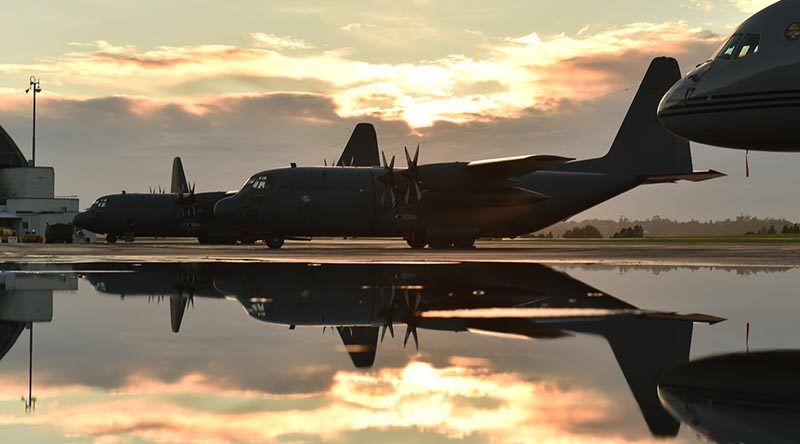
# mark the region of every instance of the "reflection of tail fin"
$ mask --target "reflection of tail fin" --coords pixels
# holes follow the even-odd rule
[[[354,365],[358,368],[367,368],[372,366],[375,360],[379,329],[378,327],[337,327],[337,330]]]
[[[671,416],[663,407],[658,398],[657,391],[657,384],[661,376],[668,370],[689,361],[693,325],[691,321],[682,321],[634,318],[596,323],[586,331],[604,336],[609,343],[628,384],[653,435],[664,437],[673,437],[677,435],[680,423]]]
[[[25,327],[25,322],[10,322],[0,321],[0,361],[4,357],[7,352],[12,348],[21,334]]]
[[[373,125],[368,123],[359,123],[356,126],[341,156],[336,165],[339,166],[380,166],[378,149],[377,136]]]
[[[681,78],[681,73],[677,62],[674,58],[660,57],[652,61],[609,152],[598,163],[608,172],[615,171],[642,174],[679,173],[692,171],[692,162],[689,142],[673,135],[662,126],[657,117],[657,107],[662,97],[671,86]]]
[[[182,321],[185,311],[187,303],[186,299],[180,295],[171,295],[169,298],[170,312],[171,328],[174,333],[178,333],[180,329]]]
[[[181,159],[180,157],[175,157],[173,161],[172,175],[170,192],[174,194],[177,193],[189,193],[189,187],[184,171]]]

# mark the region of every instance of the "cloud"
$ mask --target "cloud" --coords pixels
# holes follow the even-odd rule
[[[613,70],[604,69],[615,62],[628,60],[634,52],[650,57],[660,55],[684,56],[697,47],[714,48],[718,36],[682,22],[637,23],[593,33],[585,31],[574,36],[532,34],[485,40],[482,54],[453,54],[440,59],[401,63],[375,63],[351,57],[346,49],[322,50],[301,39],[254,32],[252,47],[224,45],[164,46],[142,51],[131,45],[116,45],[100,40],[59,57],[43,59],[34,65],[0,64],[0,72],[38,71],[49,82],[61,82],[60,92],[93,90],[94,96],[122,95],[172,101],[188,109],[202,110],[194,104],[222,91],[245,95],[287,92],[319,92],[303,85],[325,85],[326,93],[334,102],[340,117],[377,116],[387,119],[403,119],[415,128],[429,127],[438,121],[460,123],[521,116],[529,108],[553,109],[561,103],[591,100],[628,85]],[[497,87],[488,92],[469,85],[485,85],[489,82]],[[344,26],[350,30],[357,30],[363,25],[355,23]],[[251,79],[247,82],[230,82],[232,78]],[[294,85],[295,90],[282,89],[288,84]],[[270,79],[284,79],[271,84]]]
[[[0,415],[0,425],[48,426],[67,438],[90,437],[97,441],[144,440],[155,442],[258,442],[282,440],[348,440],[348,435],[364,431],[408,434],[415,432],[433,433],[448,439],[490,439],[497,443],[525,441],[548,443],[577,442],[654,442],[649,439],[624,438],[614,431],[615,416],[611,401],[595,391],[524,379],[517,374],[494,372],[474,361],[462,367],[454,363],[438,368],[424,362],[412,362],[405,366],[366,372],[340,371],[333,375],[331,387],[324,392],[296,395],[227,388],[224,383],[197,373],[187,375],[170,383],[140,375],[132,377],[119,387],[103,390],[72,385],[67,391],[37,383],[39,398],[36,414],[12,413],[5,408]],[[16,381],[0,379],[0,398],[16,400],[20,389]]]
[[[280,36],[270,33],[259,33],[252,33],[251,36],[254,42],[254,46],[261,48],[267,48],[279,50],[290,49],[315,49],[316,47],[301,39],[297,39],[289,36]]]
[[[759,11],[763,9],[772,4],[776,3],[776,0],[730,0],[728,1],[738,9],[744,12],[750,13],[754,13]]]

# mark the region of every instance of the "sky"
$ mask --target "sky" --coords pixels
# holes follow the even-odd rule
[[[335,3],[284,1],[141,1],[79,0],[71,2],[13,3],[0,18],[0,24],[10,38],[0,45],[0,121],[26,154],[30,152],[31,97],[24,93],[31,75],[41,78],[37,127],[37,164],[56,166],[57,195],[79,195],[85,208],[99,195],[168,185],[172,156],[182,156],[188,175],[200,191],[237,189],[254,172],[290,164],[315,165],[337,158],[356,122],[374,123],[382,151],[400,155],[404,146],[421,145],[421,162],[468,160],[533,153],[588,158],[606,153],[651,58],[663,55],[677,57],[684,71],[704,60],[735,26],[771,0],[677,0],[672,2],[499,0],[492,2],[467,0],[345,1]],[[745,179],[745,152],[694,145],[695,168],[714,168],[730,175],[708,183],[641,187],[577,217],[664,217],[707,220],[746,214],[800,219],[800,208],[781,191],[795,186],[800,157],[790,154],[750,153],[751,177]]]

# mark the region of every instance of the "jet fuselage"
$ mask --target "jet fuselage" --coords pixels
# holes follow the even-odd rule
[[[729,148],[771,151],[800,151],[800,137],[797,130],[796,116],[800,110],[800,1],[784,0],[766,8],[743,23],[706,62],[699,65],[671,88],[664,96],[659,106],[658,115],[664,126],[676,135],[696,142]]]

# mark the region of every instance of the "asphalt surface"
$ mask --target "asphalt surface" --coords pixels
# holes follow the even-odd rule
[[[220,261],[263,262],[431,262],[454,261],[491,261],[588,264],[629,265],[709,266],[764,267],[800,267],[800,244],[794,243],[664,243],[548,242],[524,240],[478,242],[477,248],[468,250],[411,250],[403,241],[353,240],[332,241],[289,242],[280,250],[269,250],[262,244],[242,246],[211,246],[188,242],[150,242],[127,244],[58,245],[50,244],[0,244],[0,262],[50,263],[125,262],[196,262]]]

